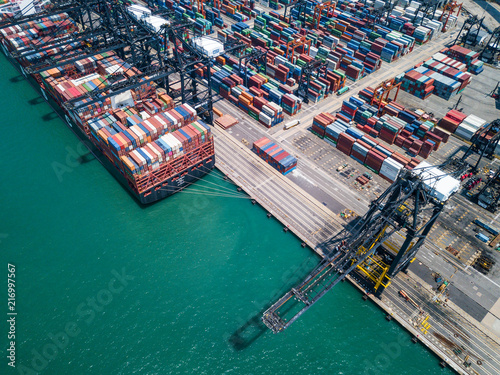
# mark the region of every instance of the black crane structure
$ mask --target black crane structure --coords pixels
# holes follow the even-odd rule
[[[500,119],[497,119],[480,129],[472,136],[470,145],[460,160],[464,162],[471,154],[475,153],[479,154],[479,157],[472,169],[474,173],[478,171],[480,163],[483,157],[485,157],[491,160],[493,159],[497,145],[500,141]]]
[[[429,19],[433,19],[436,12],[439,4],[439,0],[426,0],[428,1],[421,2],[418,8],[412,21],[412,22],[415,26],[418,23],[420,24],[418,25],[422,25],[423,22],[425,17],[428,17]],[[418,18],[418,22],[417,21]]]
[[[239,72],[242,72],[244,75],[244,85],[248,88],[248,68],[251,64],[258,68],[267,65],[267,57],[268,51],[267,49],[253,48],[250,53],[244,54],[239,57]],[[242,71],[242,63],[244,67],[244,71]]]
[[[497,56],[500,51],[500,25],[494,29],[490,36],[488,40],[481,50],[479,58],[486,61],[495,61]]]
[[[33,15],[25,15],[21,11],[10,18],[0,21],[0,27],[11,26],[53,15],[65,13],[77,23],[78,31],[71,34],[64,33],[63,25],[52,33],[53,38],[48,42],[37,41],[21,52],[12,53],[12,58],[25,59],[24,73],[34,75],[48,69],[59,67],[69,67],[74,62],[106,52],[113,51],[124,61],[122,72],[118,72],[109,77],[107,86],[97,88],[80,97],[64,103],[65,109],[70,112],[130,90],[134,90],[142,85],[154,83],[157,87],[162,88],[170,95],[176,104],[187,103],[197,110],[198,115],[208,123],[213,124],[213,101],[211,85],[211,68],[215,56],[210,56],[192,42],[201,35],[196,35],[191,22],[181,22],[173,18],[174,13],[170,9],[154,7],[152,14],[165,18],[166,23],[158,30],[152,30],[141,19],[137,19],[128,12],[126,6],[119,1],[97,0],[82,0],[60,1],[54,0],[50,8]],[[244,48],[244,43],[226,43],[225,48],[226,52]],[[130,77],[125,75],[126,71],[135,68],[141,72]],[[54,48],[59,48],[61,52],[57,54],[43,54]],[[201,70],[207,72],[205,77],[198,74]],[[170,42],[174,46],[170,50],[166,48]],[[29,58],[37,55],[37,60]]]
[[[383,24],[387,24],[387,23],[389,19],[387,16],[391,13],[395,5],[396,4],[391,2],[387,2],[381,7],[373,10],[373,11],[369,16],[367,23],[370,26],[379,23]],[[383,20],[384,16],[386,17],[385,21],[382,23],[382,18]],[[365,6],[366,4],[366,0],[365,1]]]
[[[289,4],[285,4],[285,8],[284,13],[283,15],[285,19],[288,17],[292,18],[292,10],[297,10],[297,16],[295,17],[297,20],[302,22],[302,26],[306,25],[305,24],[306,17],[307,13],[307,8],[306,10],[308,0],[295,0],[295,1]]]
[[[358,273],[363,276],[363,270],[370,269],[376,276],[376,283],[369,284],[367,279],[366,288],[380,296],[393,278],[400,272],[406,270],[425,240],[433,225],[442,211],[448,197],[436,193],[435,185],[443,178],[450,178],[450,176],[442,173],[434,173],[435,167],[422,167],[412,171],[402,170],[396,181],[370,205],[369,211],[350,228],[346,228],[327,242],[319,246],[325,256],[315,269],[299,284],[293,288],[264,312],[262,319],[265,325],[275,333],[280,332],[287,328],[338,283],[351,274]],[[397,233],[404,241],[396,253],[386,249],[384,243]],[[374,272],[377,259],[381,259],[387,266],[383,272]],[[455,172],[453,165],[449,162],[440,166],[441,170],[448,168]]]
[[[453,44],[461,43],[465,45],[469,44],[471,45],[476,45],[477,37],[482,26],[485,17],[480,19],[477,15],[470,14],[468,18],[466,19],[457,35],[457,36]],[[472,36],[474,36],[472,39],[473,41],[472,43],[468,43]],[[474,28],[475,25],[477,28],[477,32]],[[475,36],[474,35],[475,31]]]
[[[499,206],[500,198],[500,167],[476,195],[475,197],[478,205],[494,213],[498,210]]]
[[[308,93],[311,81],[311,79],[317,78],[326,73],[327,63],[319,60],[313,60],[304,66],[303,66],[301,70],[301,74],[298,81],[298,87],[296,91],[296,95],[300,98],[302,98],[304,103],[308,103],[309,101]]]

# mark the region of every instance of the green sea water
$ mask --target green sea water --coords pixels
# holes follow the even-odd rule
[[[317,259],[311,250],[301,248],[300,243],[291,233],[284,233],[278,221],[267,219],[265,210],[241,197],[233,197],[237,190],[215,171],[191,188],[146,208],[140,206],[97,160],[86,153],[76,137],[6,59],[0,55],[1,196],[0,201],[0,278],[2,313],[0,374],[263,374],[412,374],[451,374],[438,366],[439,360],[419,344],[412,344],[409,335],[394,322],[387,322],[382,311],[369,302],[364,302],[359,292],[347,282],[339,284],[285,332],[275,335],[258,324],[262,310],[315,265]],[[7,279],[8,263],[15,265],[16,283],[15,368],[8,366]],[[219,193],[207,193],[213,186]]]

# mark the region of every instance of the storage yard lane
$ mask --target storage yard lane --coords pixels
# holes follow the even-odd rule
[[[342,229],[344,222],[330,210],[260,159],[242,144],[222,131],[215,128],[214,133],[216,140],[216,164],[218,168],[246,191],[250,196],[256,200],[290,229],[296,233],[302,240],[317,251],[319,255],[323,255],[317,245],[323,242]]]

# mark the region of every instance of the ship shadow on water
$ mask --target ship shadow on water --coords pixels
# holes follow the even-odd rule
[[[32,99],[28,100],[28,103],[31,105],[36,105],[40,104],[45,103],[45,101],[42,97],[38,96],[39,97],[36,97]]]

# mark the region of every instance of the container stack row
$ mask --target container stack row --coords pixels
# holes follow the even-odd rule
[[[201,145],[210,141],[211,137],[211,130],[209,126],[205,124],[200,120],[187,125],[180,129],[164,135],[144,146],[132,151],[127,155],[120,156],[120,160],[125,164],[125,170],[133,176],[142,174],[159,169],[162,164],[181,157],[185,154],[193,151]]]
[[[441,52],[454,59],[466,64],[468,71],[474,74],[480,74],[484,69],[484,64],[479,58],[479,53],[463,47],[458,45],[453,46],[445,49]]]
[[[71,66],[51,68],[40,73],[43,82],[43,86],[57,101],[62,103],[72,100],[82,98],[74,104],[77,107],[75,120],[81,124],[92,117],[108,110],[112,107],[110,98],[87,105],[84,104],[91,100],[83,97],[95,90],[100,90],[105,89],[108,85],[108,80],[112,77],[120,77],[123,79],[128,79],[142,73],[136,68],[131,66],[122,60],[112,52],[96,55],[91,58],[87,58],[76,62]],[[146,82],[131,91],[131,100],[145,100],[156,98],[156,92],[154,87],[144,78],[140,78]]]
[[[439,61],[437,61],[432,58],[422,63],[424,64],[422,65],[428,69],[429,69],[439,73],[454,80],[459,82],[460,86],[457,93],[459,93],[470,83],[471,77],[469,73],[461,71]]]
[[[463,90],[471,81],[471,75],[466,72],[467,65],[456,59],[446,54],[449,51],[455,51],[457,46],[454,46],[449,49],[446,49],[441,52],[436,54],[431,58],[419,64],[414,68],[396,77],[397,82],[401,82],[401,88],[405,91],[421,99],[426,99],[432,94],[436,95],[444,99],[449,100]],[[462,47],[457,49],[461,51]]]
[[[286,151],[273,142],[268,139],[264,137],[253,143],[253,151],[274,168],[281,173],[285,175],[289,173],[295,169],[297,165],[297,159]]]
[[[335,120],[336,118],[332,114],[325,112],[327,113],[321,113],[317,115],[313,118],[313,122],[311,130],[312,132],[322,138],[325,136],[325,133],[328,125],[332,124]]]
[[[464,119],[459,125],[455,131],[455,134],[469,141],[475,133],[479,130],[486,125],[486,121],[479,117],[475,115],[471,114]]]
[[[300,100],[292,95],[277,91],[278,87],[272,85],[268,85],[264,76],[259,76],[259,84],[254,86],[252,82],[248,82],[250,87],[243,86],[244,80],[236,74],[230,66],[225,65],[220,68],[215,66],[212,78],[212,86],[214,90],[253,118],[269,128],[282,122],[284,118],[283,107],[277,103],[283,100],[284,94],[288,98],[284,101],[288,103],[293,102],[289,108],[294,107],[294,114],[298,112],[299,108],[295,103]]]
[[[349,125],[341,120],[337,119],[332,123],[326,126],[324,140],[333,145],[341,152],[355,160],[388,181],[391,182],[395,181],[401,169],[405,168],[411,169],[416,166],[420,161],[416,158],[408,158],[399,153],[395,152],[390,148],[356,128]]]
[[[467,116],[467,115],[459,111],[455,110],[451,110],[439,121],[439,127],[443,129],[442,131],[449,133],[454,133],[464,139],[470,140],[475,133],[482,128],[488,123],[483,119],[473,114]]]
[[[439,121],[439,126],[449,132],[454,133],[458,127],[463,121],[463,120],[468,116],[463,113],[459,111],[455,110],[451,110]]]
[[[0,29],[0,36],[3,45],[9,52],[15,52],[19,54],[26,53],[25,57],[20,57],[20,63],[24,66],[34,64],[52,54],[58,54],[83,47],[85,42],[77,42],[69,43],[63,47],[56,44],[70,38],[71,34],[78,30],[76,22],[70,18],[66,13],[61,13],[41,18],[40,20],[24,22],[13,26]],[[48,48],[36,53],[27,53],[35,49],[40,49],[37,45],[42,40],[47,46],[54,45],[54,48]]]
[[[419,156],[425,159],[429,157],[432,151],[437,150],[442,143],[447,143],[449,136],[449,132],[435,128],[435,123],[429,120],[429,116],[422,111],[411,111],[406,109],[401,105],[393,101],[383,104],[379,113],[379,108],[369,104],[373,96],[373,89],[367,88],[359,92],[360,97],[351,96],[348,100],[343,101],[340,111],[330,117],[320,114],[314,118],[312,129],[313,133],[338,146],[339,135],[344,133],[357,139],[365,134],[380,140],[389,145],[395,145],[403,150],[411,157]],[[365,150],[361,149],[363,155]],[[341,138],[345,141],[345,136]],[[358,154],[357,158],[361,160]]]

